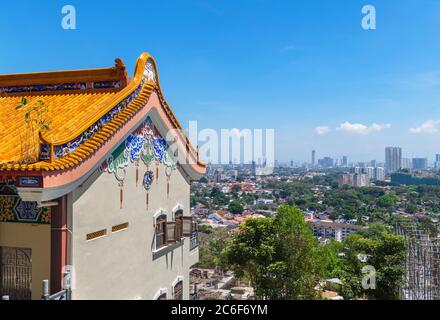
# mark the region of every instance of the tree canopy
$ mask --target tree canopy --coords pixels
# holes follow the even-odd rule
[[[312,233],[310,228],[304,220],[304,216],[297,207],[281,206],[277,211],[276,218],[250,219],[240,226],[240,231],[234,235],[230,243],[223,252],[226,262],[239,278],[244,276],[250,280],[255,290],[257,298],[276,300],[309,299],[316,298],[315,284],[320,274],[319,251],[317,242]]]

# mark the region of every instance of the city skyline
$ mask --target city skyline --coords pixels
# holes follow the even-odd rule
[[[349,155],[345,154],[340,155],[319,153],[319,150],[314,149],[309,152],[315,152],[315,165],[320,160],[322,160],[328,157],[334,160],[334,161],[338,160],[341,165],[345,163],[347,165],[359,163],[367,163],[373,161],[385,165],[386,161],[385,150],[382,157],[377,158],[353,159]],[[407,155],[403,149],[404,148],[396,147],[402,149],[402,155],[401,157],[402,161],[407,160],[411,160],[411,164],[415,160],[426,160],[429,165],[435,164],[436,162],[440,163],[440,153],[436,153],[430,157],[422,155],[413,157]],[[313,166],[313,162],[309,155],[309,158],[304,157],[304,160],[298,160],[293,158],[289,160],[278,160],[280,164],[285,164],[289,163],[302,164],[307,163]],[[386,150],[387,147],[383,149]]]

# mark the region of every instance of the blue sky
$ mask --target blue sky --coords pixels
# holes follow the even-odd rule
[[[317,157],[348,155],[351,160],[384,160],[384,146],[395,145],[403,147],[405,157],[432,157],[439,152],[440,120],[440,0],[341,0],[335,1],[301,0],[271,1],[267,0],[181,1],[103,1],[30,1],[4,2],[0,14],[0,29],[2,33],[2,46],[0,52],[0,73],[10,73],[112,66],[115,57],[123,58],[131,74],[138,56],[143,50],[153,54],[157,60],[164,93],[184,127],[191,120],[197,120],[200,128],[274,128],[276,132],[276,158],[282,161],[304,161],[309,159],[311,149],[317,149]],[[62,30],[61,25],[61,7],[67,4],[74,5],[77,10],[77,30]],[[367,4],[375,5],[377,12],[377,30],[364,31],[361,27],[362,7]]]

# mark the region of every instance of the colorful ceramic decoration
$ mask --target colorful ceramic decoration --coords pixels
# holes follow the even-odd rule
[[[87,85],[86,81],[81,83],[75,83],[53,84],[32,85],[22,86],[18,86],[0,87],[0,94],[21,93],[26,93],[52,91],[80,90],[84,90],[87,89]]]
[[[14,195],[0,195],[0,222],[30,223],[37,224],[50,224],[50,208],[38,208],[37,202],[26,202],[21,200],[18,196]]]
[[[147,171],[144,176],[143,183],[144,187],[147,191],[150,190],[154,179],[154,175],[152,171]]]
[[[123,84],[121,80],[114,81],[87,82],[74,83],[52,84],[29,85],[25,86],[16,86],[0,87],[0,94],[23,93],[33,93],[37,92],[41,93],[51,91],[85,90],[96,89],[116,89],[120,88]]]
[[[171,171],[175,169],[176,165],[172,153],[168,151],[168,144],[160,135],[152,123],[151,119],[147,117],[140,127],[127,137],[127,139],[122,143],[119,146],[101,166],[101,171],[105,171],[109,173],[113,173],[118,181],[123,181],[125,178],[125,169],[131,162],[136,164],[141,160],[148,168],[155,160],[158,164],[163,163]]]

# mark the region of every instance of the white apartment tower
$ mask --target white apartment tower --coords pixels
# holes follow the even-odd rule
[[[388,173],[399,171],[402,167],[402,149],[399,147],[387,147],[385,150],[385,168]]]

